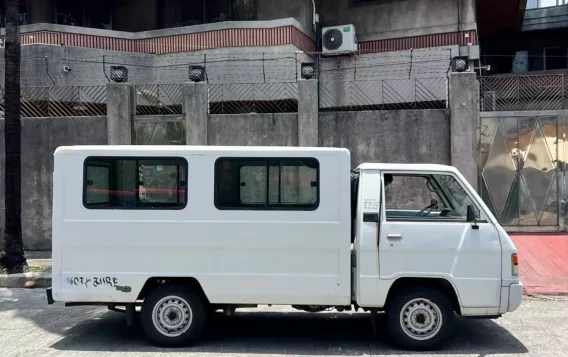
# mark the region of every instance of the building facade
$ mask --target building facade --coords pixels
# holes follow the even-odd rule
[[[367,67],[380,65],[391,78],[408,78],[421,71],[446,76],[450,57],[465,53],[475,60],[479,57],[475,2],[470,0],[215,0],[25,0],[21,4],[22,68],[22,84],[33,86],[102,84],[108,81],[102,70],[106,65],[121,64],[129,67],[131,83],[166,83],[187,81],[187,64],[207,62],[210,81],[225,82],[251,80],[256,82],[260,71],[264,80],[289,80],[297,77],[297,62],[314,61],[314,54],[321,49],[321,27],[353,24],[356,28],[360,51],[357,60],[367,61]],[[353,58],[341,57],[338,65],[334,59],[321,64],[322,69],[345,69],[344,77],[354,76],[350,69],[355,67]],[[320,26],[313,26],[315,13]],[[239,67],[238,62],[253,61]],[[389,52],[390,57],[376,57]]]
[[[479,135],[480,149],[480,191],[502,224],[512,229],[522,230],[530,227],[546,231],[563,226],[566,217],[568,185],[566,165],[568,150],[566,140],[568,126],[568,0],[536,0],[522,1],[504,0],[499,8],[492,8],[482,0],[478,0],[478,19],[482,56],[479,70],[481,115]]]
[[[503,23],[498,24],[489,12],[490,11],[480,7],[480,16],[487,21],[480,24],[480,36],[483,43],[482,49],[482,61],[484,65],[489,65],[493,68],[486,74],[490,75],[516,73],[514,74],[559,73],[568,72],[568,5],[568,0],[529,0],[522,1],[520,6],[510,6],[502,14]],[[527,7],[522,7],[525,3]]]

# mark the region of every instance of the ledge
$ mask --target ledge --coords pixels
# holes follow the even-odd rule
[[[293,45],[305,52],[315,52],[315,44],[313,35],[307,32],[299,22],[292,18],[267,21],[225,22],[134,33],[50,24],[37,24],[21,26],[21,45],[50,45],[89,48],[104,50],[161,55],[223,48],[244,47],[254,48],[259,47],[270,47],[286,45]],[[2,36],[6,29],[2,29]]]
[[[568,5],[562,5],[560,6],[526,10],[522,29],[524,32],[557,28],[568,27]]]
[[[294,17],[267,21],[231,21],[205,24],[148,31],[138,32],[129,32],[99,29],[85,27],[43,23],[20,26],[20,34],[27,34],[39,32],[56,32],[83,35],[107,37],[130,40],[143,40],[168,36],[172,36],[222,30],[241,29],[271,29],[280,27],[293,26],[305,35],[315,40],[314,34],[306,30]],[[5,36],[5,27],[0,30],[0,36]]]

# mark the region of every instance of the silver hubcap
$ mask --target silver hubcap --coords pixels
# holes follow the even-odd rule
[[[403,330],[408,336],[415,340],[419,340],[424,341],[432,338],[438,334],[441,328],[443,322],[443,318],[439,307],[430,300],[421,298],[417,298],[410,301],[404,306],[400,313],[400,323]]]
[[[187,331],[191,325],[193,316],[191,307],[186,300],[177,296],[167,296],[162,299],[154,306],[152,316],[154,326],[158,332],[167,337],[178,337]]]

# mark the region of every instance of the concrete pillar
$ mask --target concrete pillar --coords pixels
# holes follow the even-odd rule
[[[183,85],[183,112],[185,117],[186,127],[186,145],[207,145],[208,141],[207,137],[208,131],[208,86],[206,82],[188,82]]]
[[[133,130],[133,118],[136,108],[136,95],[134,86],[122,83],[111,83],[107,85],[107,133],[109,145],[129,145],[133,144],[134,135]]]
[[[450,134],[451,146],[451,165],[456,167],[465,177],[472,186],[477,190],[478,182],[478,157],[477,132],[479,124],[479,97],[480,93],[479,82],[477,81],[475,72],[464,72],[462,73],[451,73],[449,81],[449,106],[451,113]]]
[[[303,147],[318,147],[319,143],[319,135],[318,131],[319,119],[318,94],[318,84],[317,80],[300,80],[298,83],[298,146]]]

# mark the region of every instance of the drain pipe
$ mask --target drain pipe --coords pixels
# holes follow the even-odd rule
[[[319,108],[320,94],[320,82],[319,78],[320,70],[320,54],[319,56],[320,48],[320,36],[318,35],[319,15],[316,10],[316,5],[315,0],[312,0],[313,11],[312,18],[312,31],[316,38],[316,54],[315,52],[316,60],[316,64],[315,68],[317,76],[318,84],[317,82],[318,102],[318,106]]]

